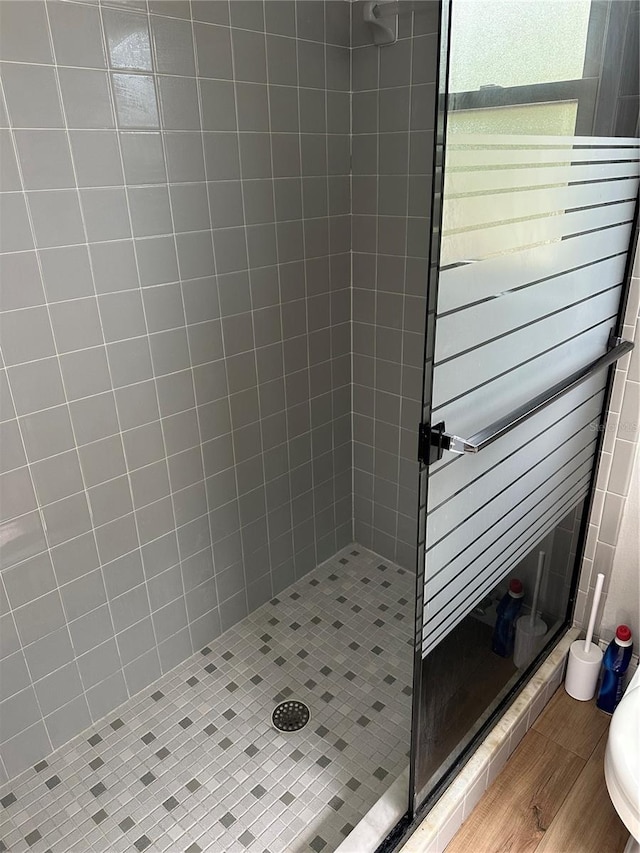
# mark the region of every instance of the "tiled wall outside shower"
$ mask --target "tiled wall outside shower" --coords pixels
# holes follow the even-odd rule
[[[4,97],[1,121],[1,410],[1,627],[0,782],[33,763],[155,679],[351,540],[350,207],[349,164],[350,95],[348,3],[334,2],[189,2],[161,0],[91,3],[1,0],[0,51]]]
[[[574,624],[585,628],[588,621],[598,572],[603,573],[605,578],[596,624],[596,634],[609,643],[620,617],[632,621],[624,611],[614,618],[614,612],[607,612],[607,602],[610,588],[613,584],[613,569],[625,505],[629,497],[634,466],[638,465],[638,443],[640,435],[639,415],[640,407],[640,248],[636,247],[630,290],[624,318],[623,338],[636,343],[633,352],[617,363],[602,450],[600,458],[574,613]],[[628,564],[619,566],[616,581],[618,591],[625,590],[630,614],[638,618],[637,602],[633,602],[633,584],[638,570],[632,559]],[[618,592],[619,599],[626,597]]]
[[[420,421],[424,350],[425,302],[429,240],[437,52],[438,4],[425,2],[420,12],[399,15],[399,39],[395,44],[379,48],[371,45],[371,34],[362,17],[362,2],[352,6],[353,166],[352,202],[353,222],[353,339],[354,529],[356,541],[414,571],[416,564],[418,466],[417,459],[417,426]]]

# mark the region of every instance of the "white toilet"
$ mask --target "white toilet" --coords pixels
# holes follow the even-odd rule
[[[640,853],[640,666],[626,690],[612,717],[609,730],[604,766],[606,783],[611,800],[619,816],[631,834],[624,853]]]

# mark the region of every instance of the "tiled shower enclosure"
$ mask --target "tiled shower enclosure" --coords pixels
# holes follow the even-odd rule
[[[21,784],[29,814],[67,800],[34,769],[47,760],[68,791],[89,781],[88,756],[84,731],[106,732],[123,702],[130,710],[124,739],[113,743],[111,772],[128,785],[127,760],[154,761],[131,745],[144,717],[158,713],[148,696],[174,689],[178,706],[189,699],[201,724],[232,707],[206,682],[200,650],[206,646],[235,654],[228,675],[250,669],[269,684],[233,705],[234,716],[214,724],[231,740],[248,737],[246,713],[268,724],[276,694],[303,686],[279,684],[275,662],[260,676],[262,635],[275,633],[260,621],[279,598],[312,644],[328,641],[327,630],[353,632],[363,600],[332,603],[340,629],[321,624],[314,639],[312,609],[338,582],[351,589],[363,564],[382,595],[370,601],[379,622],[357,668],[339,638],[306,673],[318,685],[331,669],[335,694],[357,695],[344,672],[362,679],[359,715],[381,720],[369,765],[345,749],[338,773],[338,755],[312,749],[331,760],[320,787],[347,804],[339,819],[310,849],[332,849],[372,800],[344,787],[352,777],[379,794],[406,763],[417,513],[416,427],[420,416],[438,4],[402,17],[397,45],[373,48],[360,3],[328,0],[0,0],[0,544],[0,783]],[[110,839],[110,850],[129,850],[144,832],[124,843],[112,803],[101,831],[91,811],[80,832]],[[19,819],[9,849],[66,849],[28,835]],[[311,733],[331,728],[327,703],[311,691]],[[165,736],[179,736],[180,781],[194,758],[190,727]],[[398,626],[403,634],[382,684],[376,648],[387,649]],[[205,794],[192,792],[191,806],[171,792],[197,823]],[[339,554],[339,581],[317,566]],[[385,566],[402,581],[389,589],[377,566]],[[387,753],[383,733],[397,725],[398,739]],[[277,640],[288,652],[298,651],[293,633]],[[191,694],[182,682],[193,676],[204,683]],[[243,780],[234,763],[228,794]],[[260,774],[276,773],[275,763],[265,757]],[[272,853],[296,848],[274,839]],[[215,785],[205,797],[226,797]]]

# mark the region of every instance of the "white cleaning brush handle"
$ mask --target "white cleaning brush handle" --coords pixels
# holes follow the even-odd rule
[[[585,640],[584,651],[587,655],[592,639],[595,625],[596,615],[604,581],[604,574],[600,572],[597,576],[596,584],[587,632]]]
[[[542,576],[546,557],[545,551],[541,550],[538,556],[538,564],[531,610],[530,621],[530,626],[532,630],[535,622]]]

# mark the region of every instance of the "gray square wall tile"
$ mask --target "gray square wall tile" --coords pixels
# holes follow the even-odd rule
[[[8,471],[26,465],[26,456],[17,420],[8,420],[0,424],[0,442],[3,449],[0,458],[0,472]]]
[[[20,128],[49,128],[62,127],[64,122],[53,67],[13,63],[2,63],[3,82],[9,117],[13,126]]]
[[[49,130],[36,129],[16,131],[16,142],[23,175],[25,189],[41,190],[70,187],[74,185],[74,177],[67,135],[63,130]]]
[[[159,94],[164,128],[171,130],[200,130],[200,117],[196,81],[191,78],[164,76],[159,78]]]
[[[68,127],[73,128],[110,128],[114,126],[114,117],[109,90],[108,74],[103,71],[90,71],[86,69],[59,68],[59,76],[63,101]]]
[[[47,540],[52,547],[61,544],[90,530],[91,524],[86,495],[82,493],[55,502],[44,508],[43,513],[47,528]]]
[[[80,190],[81,205],[84,216],[87,237],[90,242],[125,238],[131,236],[131,230],[127,208],[127,199],[123,188],[84,188]]]
[[[152,66],[151,44],[147,20],[145,16],[137,14],[130,14],[127,10],[106,9],[103,14],[104,26],[110,66],[114,68],[142,70],[151,70]]]
[[[8,369],[8,376],[16,412],[21,415],[43,410],[64,403],[64,391],[58,358],[48,358],[37,362],[32,362],[18,365]]]
[[[60,357],[60,363],[67,399],[71,401],[103,392],[111,388],[111,380],[105,347],[94,347],[94,348],[66,354]]]
[[[154,78],[149,75],[138,75],[119,73],[112,75],[112,84],[114,95],[117,118],[120,126],[125,129],[131,128],[150,129],[159,127],[159,107]]]
[[[70,132],[71,144],[77,180],[79,187],[101,187],[118,186],[123,184],[123,174],[117,133],[107,130],[75,130]]]
[[[36,463],[32,466],[32,476],[40,504],[49,504],[69,496],[83,491],[83,482],[76,450],[75,449]]]
[[[159,133],[145,132],[123,132],[120,136],[123,157],[126,182],[133,185],[144,184],[158,184],[166,181],[166,167],[161,138]]]
[[[97,346],[104,342],[96,297],[90,297],[66,302],[62,302],[50,307],[51,322],[58,352],[62,353]]]
[[[11,607],[15,609],[48,593],[55,589],[56,581],[51,560],[48,554],[41,554],[26,561],[6,572],[3,578]]]
[[[40,259],[45,292],[49,302],[54,302],[81,297],[87,297],[93,295],[94,291],[93,280],[88,251],[86,246],[72,246],[48,249],[40,251]]]
[[[36,600],[17,609],[15,615],[17,630],[23,644],[27,645],[44,637],[53,631],[62,627],[65,621],[59,594],[55,591],[46,594]]]
[[[32,192],[28,194],[28,201],[33,223],[36,246],[40,248],[47,248],[57,246],[77,245],[85,242],[85,234],[80,209],[78,193],[72,190],[54,190],[50,192]]]
[[[98,302],[103,327],[104,337],[107,343],[146,335],[146,325],[141,294],[138,289],[119,293],[107,293],[99,297]]]
[[[3,4],[2,13],[2,24],[0,38],[0,55],[2,59],[47,64],[53,61],[50,45],[46,12],[44,2],[23,3],[17,0]]]
[[[16,192],[7,192],[0,195],[0,215],[4,224],[0,236],[0,251],[5,252],[18,252],[34,248],[34,239],[32,234],[26,205],[24,197]]]
[[[138,279],[133,242],[128,240],[105,243],[96,243],[90,246],[90,251],[93,267],[96,289],[98,293],[108,293],[125,290],[135,289],[138,284]]]
[[[34,252],[17,252],[9,255],[0,255],[0,276],[3,286],[0,295],[0,310],[11,310],[44,304],[45,300],[41,277],[38,267],[36,256]]]
[[[138,237],[172,233],[171,211],[169,205],[169,195],[165,186],[135,187],[129,189],[129,201],[134,235]]]
[[[0,331],[3,342],[3,355],[7,365],[19,364],[45,358],[54,355],[55,349],[47,308],[41,306],[10,313],[3,313],[0,317]]]
[[[154,285],[165,284],[179,279],[178,271],[175,240],[173,235],[136,240],[136,247],[137,260],[141,286],[145,288]]]
[[[197,55],[197,63],[198,75],[205,78],[228,79],[233,78],[231,50],[230,32],[227,27],[217,26],[201,23],[194,23],[195,44]]]
[[[152,17],[152,33],[158,70],[163,73],[195,76],[194,47],[190,22],[160,17]],[[160,3],[158,7],[161,11],[164,5]]]
[[[233,84],[225,81],[202,80],[200,86],[202,110],[203,131],[231,131],[236,129],[237,123]]]
[[[120,427],[113,393],[109,391],[102,394],[96,394],[70,403],[69,408],[71,419],[76,440],[79,445],[88,444],[118,433]]]
[[[100,68],[105,66],[105,58],[101,32],[100,14],[97,8],[90,6],[83,6],[80,10],[61,4],[54,4],[49,10],[49,16],[56,60],[61,65],[89,68]]]

